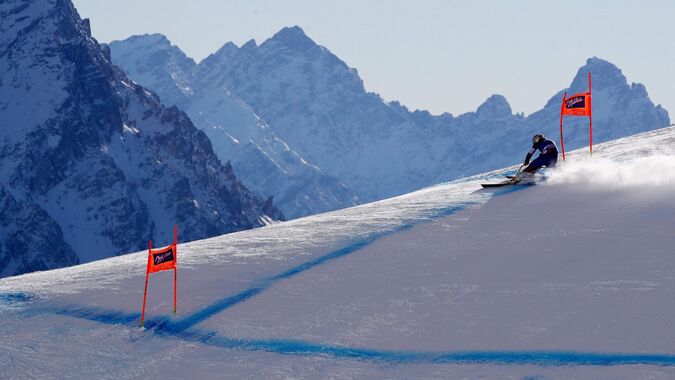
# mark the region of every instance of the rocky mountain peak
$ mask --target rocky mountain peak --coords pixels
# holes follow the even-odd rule
[[[189,97],[192,91],[191,84],[196,63],[162,34],[146,34],[131,37],[123,42],[119,41],[112,41],[109,46],[113,61],[121,61],[134,62],[133,68],[127,66],[126,74],[132,77],[137,83],[147,87],[154,86],[160,81],[164,87],[162,93],[161,100],[166,106],[177,105],[184,106],[189,103]]]
[[[164,35],[160,33],[153,33],[155,34],[150,34],[134,35],[128,38],[129,42],[135,44],[138,48],[145,47],[155,48],[160,47],[170,47],[171,43],[169,39]]]
[[[171,60],[188,70],[197,64],[179,48],[171,43],[171,42],[165,35],[157,33],[153,34],[135,35],[130,37],[122,44],[118,41],[113,41],[109,44],[118,55],[124,54],[130,56],[141,56],[140,51],[142,51],[144,56],[148,56],[154,59],[160,59]]]
[[[507,117],[512,116],[512,110],[508,102],[504,96],[496,94],[489,97],[485,102],[478,107],[476,113],[479,117],[488,118],[496,118]]]
[[[298,26],[294,26],[290,27],[284,27],[272,37],[266,41],[261,46],[267,47],[272,46],[281,46],[285,48],[297,51],[307,51],[319,47],[316,43],[304,33],[303,29]]]
[[[276,41],[293,42],[304,41],[311,40],[305,33],[301,27],[295,25],[293,26],[285,27],[275,33],[271,39]]]
[[[257,48],[257,44],[255,40],[256,39],[251,39],[241,46],[241,50],[251,50]]]
[[[628,89],[628,84],[626,78],[618,67],[610,62],[597,57],[588,58],[585,65],[580,67],[572,82],[569,92],[572,93],[585,92],[588,88],[588,73],[590,72],[592,76],[592,84],[593,90],[597,90],[615,88]]]

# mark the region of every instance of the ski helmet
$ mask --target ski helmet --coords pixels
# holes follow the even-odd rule
[[[535,134],[532,139],[532,141],[533,145],[538,143],[539,142],[544,139],[544,136],[541,134]]]

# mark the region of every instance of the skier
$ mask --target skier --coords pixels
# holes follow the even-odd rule
[[[527,154],[523,165],[527,167],[514,179],[517,181],[521,180],[525,177],[530,177],[536,172],[543,167],[547,167],[550,168],[556,165],[558,157],[557,145],[552,141],[547,139],[541,134],[535,134],[532,139],[532,147]],[[538,149],[541,153],[537,158],[531,162],[530,161],[533,155]]]
[[[507,176],[508,179],[502,182],[496,183],[490,183],[480,184],[484,188],[493,188],[505,186],[516,185],[522,181],[531,179],[536,172],[543,167],[547,167],[550,168],[556,166],[558,155],[557,147],[553,141],[547,139],[541,134],[535,134],[532,139],[532,147],[527,154],[523,166],[527,166],[524,170],[520,172],[515,176]],[[533,155],[538,149],[541,153],[534,161],[529,162]],[[531,181],[525,181],[522,183],[528,183]]]

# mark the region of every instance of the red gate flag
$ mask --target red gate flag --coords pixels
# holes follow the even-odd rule
[[[563,115],[574,116],[585,116],[589,117],[589,145],[590,153],[592,156],[592,97],[591,74],[589,71],[588,76],[588,92],[574,94],[568,98],[566,92],[564,93],[561,106],[560,121],[560,137],[563,161],[565,158],[565,153],[563,131]]]
[[[174,239],[173,244],[163,248],[153,250],[152,245],[152,240],[149,241],[149,247],[145,281],[145,286],[143,299],[142,312],[140,326],[143,327],[144,323],[145,310],[146,306],[147,294],[149,275],[156,272],[167,270],[174,270],[174,283],[173,306],[172,312],[176,315],[177,293],[177,225],[174,225]]]
[[[150,249],[150,252],[148,256],[148,273],[152,273],[161,271],[166,270],[170,270],[175,269],[176,265],[176,261],[175,248],[173,244],[169,246],[162,249],[154,250]]]
[[[591,95],[588,91],[587,93],[583,93],[575,94],[564,100],[562,112],[563,115],[580,116],[591,116]]]

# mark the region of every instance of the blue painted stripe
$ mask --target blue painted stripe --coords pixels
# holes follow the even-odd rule
[[[167,320],[161,328],[173,332],[178,332],[183,331],[231,307],[258,295],[283,279],[287,279],[320,265],[347,255],[361,249],[377,239],[373,237],[317,258],[294,267],[281,273],[265,279],[257,281],[254,285],[234,295],[219,300],[187,316],[176,321]]]
[[[357,348],[295,340],[271,339],[239,339],[223,337],[214,332],[193,329],[178,331],[167,327],[171,317],[163,316],[146,320],[147,332],[158,337],[174,338],[215,347],[255,352],[267,352],[286,355],[327,357],[342,360],[354,360],[392,364],[481,364],[504,365],[561,366],[599,366],[634,365],[675,366],[675,355],[647,353],[612,353],[569,351],[456,351],[438,352],[385,350],[365,348]],[[112,325],[124,325],[135,328],[140,317],[138,313],[125,313],[118,311],[92,307],[68,306],[55,309],[43,308],[38,312],[67,316]]]
[[[246,340],[221,337],[212,333],[190,332],[183,332],[175,335],[183,339],[198,342],[212,346],[250,351],[262,351],[289,355],[312,356],[324,356],[339,359],[348,359],[396,364],[485,364],[508,365],[563,366],[597,366],[630,365],[640,364],[644,365],[675,366],[675,355],[640,353],[608,353],[561,351],[469,351],[435,352],[396,351],[359,348],[354,348],[290,340]]]
[[[280,273],[257,281],[250,287],[234,295],[223,298],[187,316],[175,321],[167,320],[161,328],[176,333],[185,330],[231,307],[248,300],[258,295],[280,281],[291,278],[310,269],[346,256],[362,249],[383,237],[407,230],[415,226],[413,221],[388,230],[376,233],[342,248],[298,265]],[[450,215],[462,210],[475,203],[466,202],[436,211],[427,217],[431,220]]]
[[[5,305],[12,305],[20,303],[24,303],[33,301],[36,298],[32,295],[27,293],[18,292],[10,293],[0,293],[0,305],[4,304]]]
[[[112,325],[119,325],[138,326],[141,315],[140,313],[126,313],[122,311],[93,307],[72,305],[67,305],[60,307],[43,307],[28,311],[24,313],[30,315],[47,313],[65,316],[97,322]],[[161,318],[152,320],[152,325],[158,324],[160,320],[164,320],[164,318]]]

